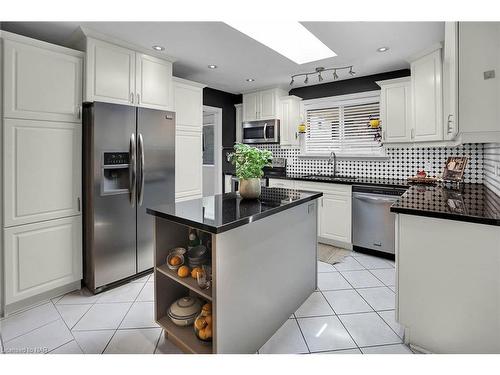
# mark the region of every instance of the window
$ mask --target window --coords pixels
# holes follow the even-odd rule
[[[323,155],[335,150],[339,155],[354,156],[383,156],[383,152],[380,134],[380,129],[368,127],[370,118],[379,119],[379,95],[372,94],[365,97],[354,99],[350,96],[343,96],[344,100],[334,97],[317,101],[311,101],[305,105],[307,131],[305,141],[305,155]]]

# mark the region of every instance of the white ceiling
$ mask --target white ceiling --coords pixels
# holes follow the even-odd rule
[[[165,53],[174,58],[174,75],[206,84],[211,87],[234,93],[239,93],[255,89],[274,86],[289,88],[290,75],[313,70],[318,66],[328,67],[346,65],[353,65],[358,77],[393,70],[408,68],[408,57],[444,39],[444,22],[301,22],[304,26],[335,52],[338,56],[315,62],[299,65],[291,61],[274,51],[221,22],[7,22],[2,22],[2,29],[50,42],[67,46],[75,30],[80,26],[85,26],[98,32],[150,49],[154,45],[165,46]],[[375,50],[383,45],[391,48],[388,52],[380,53]],[[219,67],[214,70],[206,68],[208,64],[215,64]],[[255,82],[246,82],[245,78],[254,78]],[[310,84],[317,83],[316,79],[310,78]],[[330,81],[332,77],[325,77],[324,83]],[[296,81],[294,88],[304,84]],[[348,78],[345,74],[341,74],[341,79]],[[275,27],[279,27],[278,20]]]

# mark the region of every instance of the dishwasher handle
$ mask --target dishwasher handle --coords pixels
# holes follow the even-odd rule
[[[353,198],[358,199],[362,201],[382,204],[383,203],[393,203],[395,202],[399,199],[395,197],[393,198],[389,198],[382,196],[378,197],[371,195],[359,194],[355,194],[354,193]]]

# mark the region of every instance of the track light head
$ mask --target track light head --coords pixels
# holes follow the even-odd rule
[[[318,81],[321,82],[323,81],[323,78],[320,71],[318,74]]]
[[[335,68],[333,75],[333,79],[336,80],[340,77],[338,75]]]
[[[306,77],[304,81],[304,84],[307,84],[308,82],[308,75],[306,75]]]
[[[349,72],[349,73],[351,76],[355,76],[356,72],[355,73],[352,69],[352,67],[351,65]]]
[[[294,82],[294,77],[292,77],[290,82],[290,86],[293,86]]]

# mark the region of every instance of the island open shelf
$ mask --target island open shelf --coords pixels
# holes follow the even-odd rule
[[[148,213],[155,216],[155,320],[164,330],[167,338],[179,346],[186,353],[205,354],[214,353],[255,353],[286,321],[293,312],[307,299],[317,286],[317,200],[321,193],[263,187],[263,195],[260,200],[244,201],[236,194],[232,193],[166,205],[148,209]],[[191,229],[196,229],[211,245],[212,286],[205,291],[198,287],[196,280],[190,277],[180,278],[175,271],[169,269],[165,262],[169,253],[175,247],[186,247]],[[212,304],[212,343],[203,342],[196,337],[193,326],[179,327],[172,322],[167,313],[172,303],[185,296],[193,296]]]

